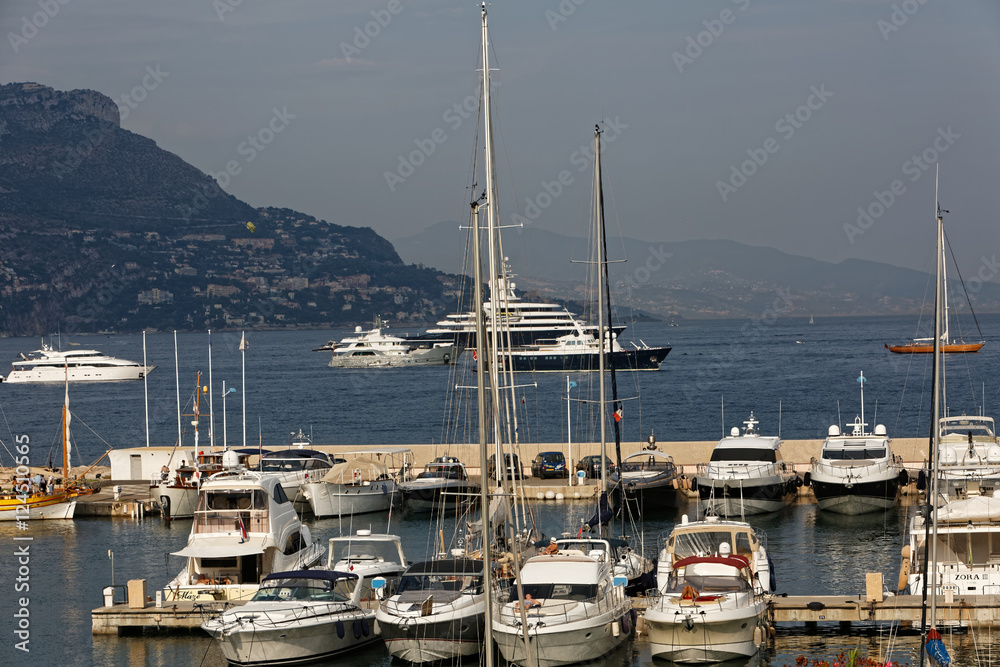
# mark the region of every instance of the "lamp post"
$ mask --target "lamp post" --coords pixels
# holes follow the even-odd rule
[[[568,453],[567,470],[569,474],[569,485],[572,486],[574,473],[572,454],[571,417],[570,396],[570,389],[577,386],[577,383],[570,380],[570,376],[567,376],[567,395],[566,399],[567,403],[567,426],[568,448]]]
[[[236,389],[231,387],[227,389],[226,386],[225,380],[223,380],[223,391],[222,395],[223,403],[223,430],[224,450],[228,450],[227,441],[226,409],[226,396],[230,393],[235,393]]]

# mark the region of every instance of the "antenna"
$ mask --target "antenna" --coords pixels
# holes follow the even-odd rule
[[[722,437],[725,438],[726,436],[726,432],[724,416],[724,393],[721,397],[722,426],[723,430]]]
[[[782,402],[780,398],[779,400],[779,417],[778,436],[779,440],[781,436],[781,430],[782,408]]]

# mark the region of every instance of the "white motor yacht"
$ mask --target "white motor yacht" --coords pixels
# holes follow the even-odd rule
[[[345,461],[345,459],[322,451],[306,448],[301,443],[299,447],[266,453],[262,456],[258,464],[258,470],[266,474],[276,476],[280,481],[288,497],[302,510],[310,506],[301,489],[303,484],[322,479],[334,466]],[[300,443],[308,441],[300,432]]]
[[[175,476],[171,477],[169,471],[162,472],[159,478],[151,480],[151,494],[158,500],[162,517],[166,520],[191,518],[197,506],[198,494],[201,482],[224,470],[249,469],[251,457],[260,455],[260,449],[248,449],[229,450],[188,452],[174,471]]]
[[[10,373],[4,378],[0,375],[0,381],[13,383],[105,382],[135,380],[143,379],[156,366],[144,366],[135,362],[107,356],[96,350],[83,349],[62,351],[56,350],[43,342],[40,349],[32,351],[27,355],[21,354],[20,359],[13,361]]]
[[[313,513],[316,517],[343,516],[389,510],[397,491],[397,483],[405,480],[413,461],[412,450],[402,447],[338,451],[337,456],[346,460],[336,464],[320,479],[303,483],[299,491],[308,502]]]
[[[236,665],[292,665],[332,658],[379,640],[373,611],[375,597],[370,577],[353,573],[316,569],[273,573],[265,577],[259,589],[246,604],[228,610],[202,624],[201,628],[218,641],[227,662]]]
[[[765,595],[774,591],[773,571],[766,549],[766,536],[745,523],[710,517],[704,521],[689,522],[687,515],[662,542],[658,568],[659,593],[646,608],[645,619],[652,656],[681,663],[703,664],[748,657],[755,654],[764,636]]]
[[[457,557],[415,563],[408,568],[401,579],[397,593],[382,602],[375,617],[389,652],[393,657],[412,663],[424,663],[455,659],[480,653],[484,637],[485,615],[484,573],[482,560]]]
[[[327,569],[354,573],[370,577],[381,577],[387,581],[381,596],[395,595],[402,574],[409,565],[402,548],[399,536],[387,534],[373,534],[369,529],[361,529],[352,535],[330,538],[328,550]]]
[[[187,545],[172,555],[185,558],[185,565],[164,590],[166,600],[246,600],[255,593],[264,577],[270,573],[308,568],[319,562],[323,554],[321,545],[313,541],[308,527],[302,524],[277,478],[257,472],[239,471],[219,474],[202,483]]]
[[[758,422],[751,411],[750,418],[744,422],[745,426],[742,435],[737,427],[733,427],[730,437],[724,438],[715,446],[709,464],[698,464],[697,489],[706,514],[740,517],[744,515],[779,511],[790,502],[802,482],[795,473],[793,468],[780,459],[781,440],[777,437],[759,435],[756,429]]]
[[[372,330],[365,331],[359,326],[355,328],[355,336],[344,338],[333,347],[329,366],[340,368],[364,368],[395,367],[419,365],[448,365],[454,363],[464,348],[449,341],[419,342],[385,334],[386,326],[377,318]]]
[[[519,600],[518,586],[512,585],[498,600],[493,622],[493,636],[504,658],[519,665],[526,664],[525,635],[537,667],[554,667],[593,660],[613,651],[629,638],[635,622],[630,599],[625,593],[625,577],[615,577],[613,547],[605,540],[593,539],[587,541],[588,552],[574,547],[571,540],[557,540],[558,551],[530,557],[520,568],[520,588],[524,598]]]
[[[620,470],[611,478],[619,480],[625,499],[637,501],[639,511],[675,508],[681,504],[681,497],[678,490],[680,474],[670,455],[654,450],[643,450],[629,455],[622,460]]]
[[[859,415],[853,424],[848,424],[852,429],[850,433],[842,433],[837,425],[830,426],[828,436],[824,442],[819,460],[813,460],[808,482],[812,488],[820,509],[836,513],[852,515],[887,509],[894,506],[901,483],[906,484],[907,475],[900,459],[892,453],[884,424],[875,425],[874,433],[868,433]]]
[[[940,491],[952,500],[978,495],[992,495],[1000,485],[1000,447],[996,434],[994,421],[991,417],[963,415],[939,419],[940,431],[938,465]]]

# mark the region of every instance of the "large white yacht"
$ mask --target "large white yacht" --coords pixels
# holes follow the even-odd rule
[[[386,326],[377,318],[372,329],[365,332],[359,325],[355,329],[355,336],[344,338],[332,347],[332,356],[328,366],[339,368],[371,368],[422,365],[448,365],[455,362],[463,350],[462,346],[451,341],[431,341],[419,342],[385,334]]]
[[[724,438],[715,446],[709,464],[699,464],[697,476],[698,492],[706,513],[712,513],[722,516],[737,516],[778,511],[790,502],[802,481],[795,473],[793,467],[781,460],[779,449],[782,441],[777,437],[759,435],[756,429],[758,422],[751,413],[742,433],[734,426],[729,437]]]
[[[13,361],[11,371],[5,378],[0,375],[0,381],[13,383],[111,382],[142,379],[156,366],[144,366],[136,362],[105,356],[98,351],[85,349],[61,351],[56,350],[43,342],[41,348],[26,355],[21,352],[20,359]]]
[[[301,523],[278,478],[257,472],[238,471],[230,474],[221,473],[202,483],[187,545],[173,555],[185,558],[185,565],[164,590],[166,600],[248,600],[257,590],[263,578],[270,573],[308,568],[318,563],[324,554],[322,546],[313,540],[309,528]]]
[[[569,541],[557,541],[558,552],[532,556],[520,568],[520,588],[513,585],[498,600],[492,628],[493,636],[506,661],[522,665],[526,664],[525,633],[537,667],[554,667],[593,660],[612,652],[629,638],[635,621],[630,598],[625,595],[625,577],[614,577],[615,558],[612,547],[606,540],[592,539],[587,542],[588,551],[573,548]]]
[[[505,273],[490,282],[490,298],[483,303],[487,333],[491,332],[492,310],[497,309],[497,320],[500,324],[505,338],[509,335],[511,346],[533,345],[540,339],[557,339],[563,336],[583,333],[593,337],[597,336],[598,326],[585,324],[561,304],[525,302],[516,294],[516,284],[510,280],[512,274],[505,267]],[[467,347],[474,347],[476,343],[476,316],[473,311],[450,314],[422,335],[405,337],[409,341],[430,340],[445,341],[454,340]],[[626,329],[625,325],[612,325],[611,329],[617,337]]]
[[[713,515],[702,521],[689,522],[686,514],[662,544],[658,568],[659,595],[647,606],[645,617],[652,657],[680,663],[705,664],[753,656],[764,638],[765,594],[774,592],[774,575],[766,548],[766,536],[743,522],[723,521]]]
[[[979,494],[992,496],[1000,485],[1000,447],[996,434],[994,421],[991,417],[963,415],[939,419],[940,431],[938,465],[939,483],[944,486],[938,490],[950,499],[958,499]]]

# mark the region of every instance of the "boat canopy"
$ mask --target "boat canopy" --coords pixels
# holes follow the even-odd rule
[[[281,579],[316,579],[329,581],[333,582],[345,579],[357,579],[358,575],[354,573],[343,572],[330,570],[314,569],[316,570],[303,570],[279,572],[269,574],[263,580],[264,582]]]
[[[352,458],[335,465],[322,477],[321,481],[336,484],[370,482],[379,479],[387,479],[389,475],[388,467],[381,462],[365,458]]]
[[[483,569],[483,561],[474,559],[440,559],[416,563],[408,568],[404,575],[436,574],[477,575],[482,575]]]
[[[251,537],[240,543],[228,540],[223,542],[218,541],[218,537],[213,536],[213,543],[206,544],[204,540],[195,540],[180,551],[171,553],[173,555],[188,558],[227,558],[264,553],[268,537]]]

